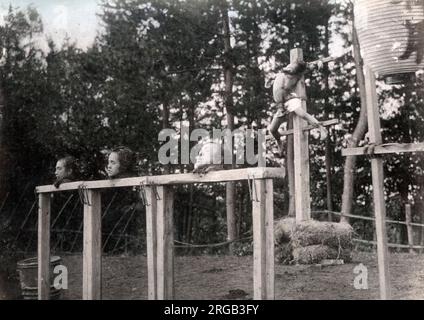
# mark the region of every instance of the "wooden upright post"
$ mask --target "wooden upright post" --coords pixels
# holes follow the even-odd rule
[[[310,196],[310,185],[308,140],[309,132],[302,129],[307,126],[307,122],[295,114],[293,116],[294,154],[295,186],[295,199],[296,221],[299,222],[311,219]],[[297,48],[290,51],[290,62],[303,61],[303,53],[302,49]],[[295,92],[300,97],[306,97],[306,93],[304,77],[302,77],[297,84]],[[306,101],[302,99],[302,108],[306,111]]]
[[[52,196],[48,193],[43,194],[39,194],[38,228],[38,300],[48,300],[50,297],[50,281],[49,277],[50,271],[50,216],[51,218],[50,209],[50,197]]]
[[[172,187],[166,186],[158,186],[157,188],[159,199],[157,202],[157,249],[157,299],[162,300],[171,300],[174,296],[174,261],[173,244],[174,238],[173,231],[173,196]]]
[[[101,258],[102,254],[101,235],[101,196],[99,191],[87,190],[88,204],[84,204],[84,212],[83,245],[83,300],[97,300],[101,299]]]
[[[414,250],[412,247],[414,242],[413,235],[413,229],[411,224],[412,220],[411,206],[410,204],[406,204],[405,207],[405,212],[406,224],[407,230],[408,244],[410,247],[409,252],[413,254]]]
[[[265,230],[266,264],[266,300],[275,300],[274,285],[274,249],[275,245],[274,238],[274,211],[273,188],[273,179],[266,179],[265,182]]]
[[[391,299],[390,279],[388,257],[387,237],[386,226],[386,212],[384,194],[384,181],[383,160],[379,157],[371,159],[373,194],[375,217],[375,221],[377,241],[378,267],[379,271],[380,293],[381,299]],[[366,65],[365,70],[366,100],[370,143],[381,144],[382,140],[380,124],[378,100],[377,96],[375,75],[371,68]]]
[[[254,185],[252,189],[252,218],[253,230],[254,252],[253,275],[254,291],[254,299],[257,300],[269,299],[270,300],[274,299],[274,241],[273,218],[273,183],[272,179],[264,180],[263,179],[254,181]]]
[[[156,219],[157,213],[157,201],[155,191],[156,186],[150,186],[145,188],[147,201],[146,206],[146,233],[147,255],[148,281],[148,300],[156,300],[157,298],[157,233],[156,231],[157,227]]]

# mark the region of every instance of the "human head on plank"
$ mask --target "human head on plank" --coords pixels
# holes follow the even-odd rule
[[[111,151],[108,155],[108,162],[106,168],[106,173],[110,179],[123,178],[133,176],[135,175],[136,158],[134,152],[127,147],[121,146],[111,150]]]
[[[57,162],[55,168],[55,175],[56,179],[53,185],[57,188],[63,183],[74,181],[78,173],[77,167],[77,163],[76,159],[72,156],[67,156],[60,158]]]
[[[219,170],[223,169],[223,149],[222,144],[215,142],[211,141],[207,141],[200,144],[200,149],[196,157],[193,173],[206,173],[210,171]]]

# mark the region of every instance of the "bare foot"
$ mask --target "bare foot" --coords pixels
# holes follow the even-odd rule
[[[326,139],[328,135],[328,132],[326,128],[322,126],[319,126],[320,134],[320,140],[322,141]]]

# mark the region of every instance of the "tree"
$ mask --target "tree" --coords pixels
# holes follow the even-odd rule
[[[233,89],[234,67],[235,69],[234,60],[234,53],[232,49],[231,42],[229,10],[226,0],[221,1],[221,8],[223,31],[224,52],[223,53],[223,70],[225,87],[224,94],[224,103],[226,112],[227,130],[228,128],[232,133],[234,129],[234,112]],[[227,225],[227,240],[232,241],[238,237],[236,224],[235,203],[235,182],[226,182],[226,203]],[[233,153],[232,158],[232,163],[231,168],[235,169],[235,157]],[[231,243],[230,248],[230,254],[234,253],[233,245]],[[234,145],[233,140],[231,145]]]
[[[360,96],[361,106],[360,112],[357,124],[351,138],[348,143],[348,148],[353,148],[358,145],[359,141],[363,139],[367,129],[367,113],[365,91],[365,80],[363,72],[363,63],[360,52],[360,47],[355,27],[353,22],[353,32],[352,37],[357,79],[358,87]],[[347,156],[344,168],[344,175],[343,179],[344,183],[343,188],[342,203],[342,207],[341,211],[343,215],[351,215],[352,213],[353,196],[356,164],[356,156]],[[347,222],[350,218],[342,216],[342,221]]]
[[[29,7],[24,11],[18,11],[10,7],[5,19],[5,23],[0,28],[0,48],[1,54],[0,77],[1,107],[0,114],[1,121],[0,130],[1,183],[4,191],[11,191],[10,200],[15,201],[23,180],[29,181],[26,174],[39,167],[41,161],[35,145],[28,144],[29,139],[34,132],[34,128],[30,125],[34,118],[32,106],[34,101],[38,102],[43,93],[42,83],[37,82],[40,76],[42,80],[42,67],[39,60],[41,53],[34,45],[34,37],[42,31],[42,24],[38,14],[35,9]],[[0,299],[17,299],[19,294],[18,282],[15,276],[16,270],[16,261],[21,257],[11,245],[11,241],[14,237],[17,230],[17,223],[11,219],[9,208],[2,208],[3,210],[0,216],[0,244],[1,248],[0,259],[2,263],[0,267]],[[35,174],[31,183],[35,183],[38,179]],[[4,201],[5,194],[1,192],[1,200]]]

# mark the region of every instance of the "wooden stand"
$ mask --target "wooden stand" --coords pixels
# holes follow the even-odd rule
[[[148,285],[148,300],[165,300],[174,299],[174,264],[173,211],[173,185],[196,183],[208,183],[249,180],[253,180],[252,204],[254,251],[253,276],[254,288],[254,299],[274,299],[274,241],[273,178],[283,178],[285,174],[282,168],[258,168],[240,169],[211,172],[203,176],[192,174],[182,174],[128,178],[124,179],[66,183],[58,189],[52,186],[39,186],[36,190],[39,194],[38,267],[39,280],[38,285],[38,299],[49,299],[50,213],[50,194],[66,190],[77,190],[83,183],[86,194],[87,201],[84,205],[84,241],[83,264],[83,298],[88,300],[101,299],[101,197],[99,189],[109,188],[139,186],[143,185],[146,198],[146,222]]]
[[[379,278],[380,288],[380,296],[382,300],[391,299],[390,276],[389,272],[388,253],[386,225],[386,212],[384,196],[384,183],[383,160],[378,157],[373,157],[371,161],[372,178],[376,236],[378,261]],[[369,67],[365,67],[365,73],[366,99],[368,123],[370,142],[377,145],[381,145],[382,141],[379,114],[379,110],[376,88],[376,81],[374,73]],[[357,147],[353,149],[344,149],[348,152],[341,153],[344,155],[351,155],[353,151],[359,151]],[[366,153],[362,147],[360,155]]]

